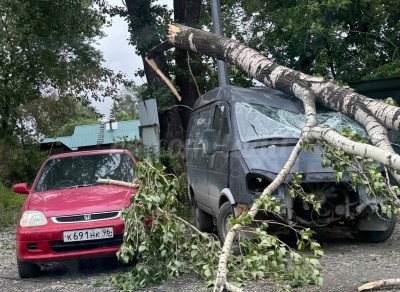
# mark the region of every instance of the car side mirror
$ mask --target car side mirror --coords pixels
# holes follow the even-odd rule
[[[29,194],[29,190],[28,185],[27,183],[18,183],[13,186],[13,192],[20,194]]]
[[[203,132],[202,136],[203,150],[206,155],[212,155],[215,151],[215,147],[214,147],[216,140],[216,130],[212,129],[208,129]]]

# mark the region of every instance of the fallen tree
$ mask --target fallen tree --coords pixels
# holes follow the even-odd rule
[[[151,50],[146,58],[151,64],[154,57],[173,47],[223,60],[242,69],[255,79],[270,87],[295,96],[303,102],[307,122],[302,132],[300,141],[309,144],[318,144],[324,148],[341,149],[340,154],[334,154],[335,158],[344,163],[331,164],[338,173],[345,171],[354,164],[364,167],[363,160],[373,160],[369,165],[370,172],[376,162],[382,165],[398,180],[397,170],[400,170],[400,156],[395,153],[388,138],[387,129],[398,130],[400,125],[400,109],[385,102],[371,99],[339,86],[322,78],[310,76],[279,65],[270,60],[262,54],[236,41],[204,31],[176,24],[170,24],[168,40]],[[265,201],[276,188],[284,181],[300,152],[300,142],[295,148],[287,163],[277,177],[254,202],[250,210],[240,216],[226,237],[219,262],[214,291],[236,290],[238,289],[227,281],[227,264],[231,251],[233,242],[247,223],[253,220],[258,211],[265,208]],[[365,127],[370,144],[360,141],[351,136],[346,137],[330,128],[323,127],[317,123],[316,114],[316,102],[332,110],[339,111],[355,120]],[[361,169],[361,177],[354,177],[354,183],[363,183],[373,193],[383,193],[388,200],[385,204],[385,212],[388,216],[400,214],[399,191],[396,186],[391,187],[388,178],[374,178]],[[373,178],[378,181],[378,187],[369,183]]]

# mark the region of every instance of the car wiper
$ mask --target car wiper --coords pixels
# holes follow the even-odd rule
[[[93,186],[97,185],[97,183],[94,183],[90,184],[83,184],[71,186],[63,188],[64,189],[80,188],[83,187]]]
[[[296,141],[300,138],[290,137],[272,137],[264,138],[260,137],[260,138],[253,139],[245,141],[246,142],[251,142],[266,141],[283,140],[296,140]]]

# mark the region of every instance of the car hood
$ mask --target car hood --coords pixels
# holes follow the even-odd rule
[[[77,214],[84,214],[120,210],[130,205],[130,199],[136,190],[114,185],[102,185],[98,186],[92,186],[57,190],[53,190],[42,192],[37,192],[32,194],[29,202],[28,209],[42,211],[47,217],[58,216],[65,216]]]
[[[278,173],[279,173],[289,157],[294,147],[295,146],[283,146],[276,145],[272,146],[246,149],[240,151],[244,160],[250,171],[255,172],[265,172],[270,179],[274,179]],[[302,151],[296,161],[290,173],[303,173],[303,181],[315,181],[334,180],[334,176],[332,168],[328,167],[326,168],[322,167],[321,162],[322,152],[319,147],[314,147],[314,152]]]

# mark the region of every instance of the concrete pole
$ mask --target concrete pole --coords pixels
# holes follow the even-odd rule
[[[213,32],[222,36],[224,35],[223,32],[221,15],[221,11],[220,0],[211,0],[212,17],[213,25]],[[217,68],[218,72],[219,86],[228,85],[229,83],[229,73],[227,65],[227,63],[223,61],[217,60]]]

